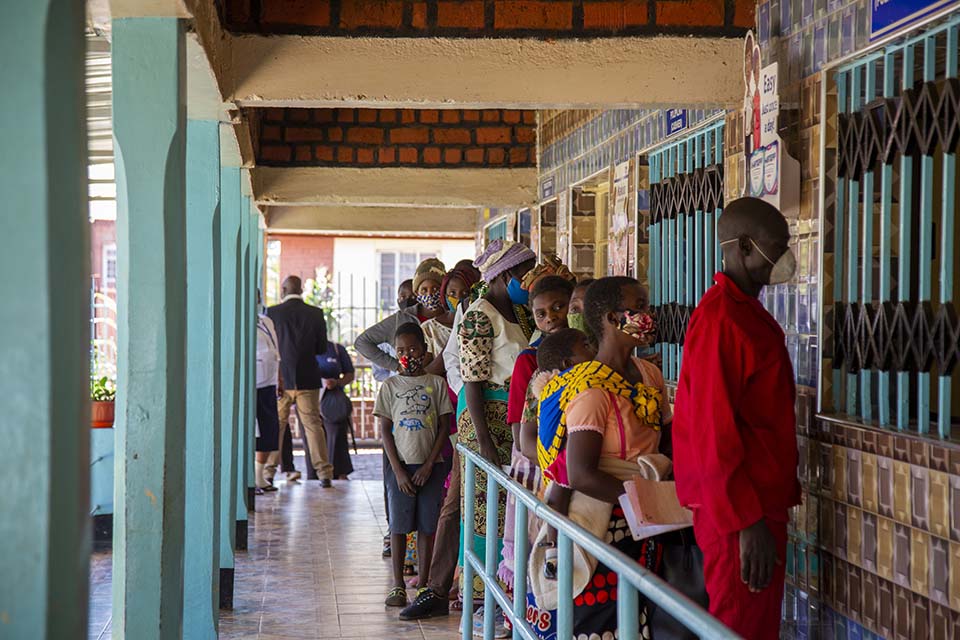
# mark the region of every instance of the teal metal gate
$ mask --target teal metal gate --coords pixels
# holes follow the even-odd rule
[[[656,310],[659,342],[656,348],[663,358],[663,371],[666,381],[676,381],[680,371],[683,339],[690,314],[711,283],[714,273],[720,269],[720,255],[716,234],[716,222],[722,210],[724,195],[723,183],[724,123],[722,118],[691,133],[663,145],[648,153],[651,189],[651,222],[649,230],[650,254],[648,273],[651,306]]]
[[[837,175],[834,206],[832,242],[828,234],[824,250],[833,254],[832,402],[834,411],[887,427],[927,434],[935,420],[940,438],[952,437],[952,398],[959,390],[952,373],[957,363],[960,329],[955,302],[957,175],[956,151],[960,138],[960,80],[958,76],[958,16],[938,26],[838,68],[835,72],[838,120]]]

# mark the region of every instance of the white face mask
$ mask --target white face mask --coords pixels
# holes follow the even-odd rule
[[[778,260],[774,261],[767,256],[751,237],[750,242],[765,260],[773,266],[768,279],[768,284],[775,285],[789,282],[792,278],[796,270],[796,258],[790,247],[783,253]],[[721,243],[720,246],[740,241],[738,239],[732,239]]]

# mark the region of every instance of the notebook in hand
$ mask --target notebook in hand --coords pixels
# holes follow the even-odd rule
[[[634,539],[638,540],[648,538],[663,533],[692,526],[692,513],[680,505],[676,495],[675,483],[671,481],[655,481],[636,476],[631,480],[624,482],[625,493],[620,498],[620,504],[623,509]]]

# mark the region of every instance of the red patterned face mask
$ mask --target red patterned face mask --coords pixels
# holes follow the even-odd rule
[[[628,335],[635,338],[642,338],[655,332],[656,328],[656,324],[654,319],[649,313],[643,312],[634,312],[629,310],[625,310],[621,312],[623,314],[619,322],[619,329]]]
[[[409,374],[417,373],[421,370],[424,360],[423,356],[412,357],[408,356],[403,356],[398,359],[400,367],[402,373]]]

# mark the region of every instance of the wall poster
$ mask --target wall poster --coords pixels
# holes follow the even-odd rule
[[[631,261],[632,231],[634,226],[631,222],[629,213],[630,175],[630,162],[626,161],[615,166],[613,181],[613,214],[611,218],[607,269],[609,275],[628,275]]]
[[[570,227],[571,223],[570,216],[571,215],[569,203],[570,199],[570,194],[569,189],[565,188],[560,191],[557,197],[557,256],[562,263],[569,266],[571,258],[570,253]]]

